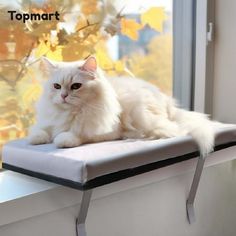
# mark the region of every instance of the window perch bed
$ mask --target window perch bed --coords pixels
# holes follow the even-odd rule
[[[25,139],[12,141],[5,145],[3,149],[3,166],[4,168],[49,181],[83,191],[83,196],[76,224],[77,236],[86,236],[85,223],[93,189],[100,186],[147,172],[169,165],[193,158],[199,158],[186,204],[189,223],[193,223],[195,219],[194,210],[194,202],[206,158],[210,158],[211,154],[204,156],[199,156],[198,148],[196,144],[190,136],[172,138],[157,140],[123,140],[83,145],[75,148],[61,149],[57,149],[53,144],[39,145],[35,146],[29,145]],[[224,128],[218,129],[216,133],[215,148],[214,152],[225,149],[236,145],[236,126],[231,125]]]

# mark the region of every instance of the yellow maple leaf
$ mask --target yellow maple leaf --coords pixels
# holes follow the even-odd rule
[[[47,57],[52,60],[57,61],[62,61],[63,59],[62,52],[63,46],[58,46],[53,50],[49,50],[47,54],[46,53],[46,57]]]
[[[41,58],[39,57],[45,56],[49,58],[50,59],[57,61],[61,61],[63,59],[62,54],[62,50],[63,46],[57,46],[53,47],[49,44],[51,43],[46,43],[43,41],[41,41],[35,51],[35,57],[37,58]]]
[[[131,19],[127,19],[123,18],[121,20],[121,33],[127,36],[133,40],[137,40],[138,38],[138,31],[143,28],[143,26],[135,21],[136,20]]]
[[[119,72],[123,72],[125,68],[125,67],[124,63],[120,60],[119,60],[115,62],[114,63],[114,67],[115,71]]]
[[[99,65],[102,69],[107,70],[111,70],[113,67],[113,62],[112,60],[105,51],[101,48],[97,49],[96,50],[96,57]]]
[[[50,49],[50,48],[44,41],[40,41],[40,42],[35,51],[35,57],[38,58],[39,58],[46,55]]]
[[[163,22],[167,19],[167,15],[166,15],[163,7],[153,7],[141,15],[141,21],[143,25],[147,24],[152,28],[160,32],[164,31],[163,30]]]

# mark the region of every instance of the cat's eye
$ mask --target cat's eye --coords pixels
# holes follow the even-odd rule
[[[61,85],[57,83],[54,83],[54,88],[57,89],[61,89]]]
[[[71,85],[71,90],[75,90],[79,89],[82,85],[81,83],[75,83]]]

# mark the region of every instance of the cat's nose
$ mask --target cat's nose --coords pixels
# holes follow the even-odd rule
[[[68,95],[69,94],[61,94],[62,99],[64,100]]]

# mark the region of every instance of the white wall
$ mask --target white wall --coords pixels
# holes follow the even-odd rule
[[[236,20],[236,0],[215,0],[215,17],[216,21],[215,40],[215,52],[214,75],[214,85],[213,108],[213,118],[226,122],[236,123],[236,26],[235,28]]]

